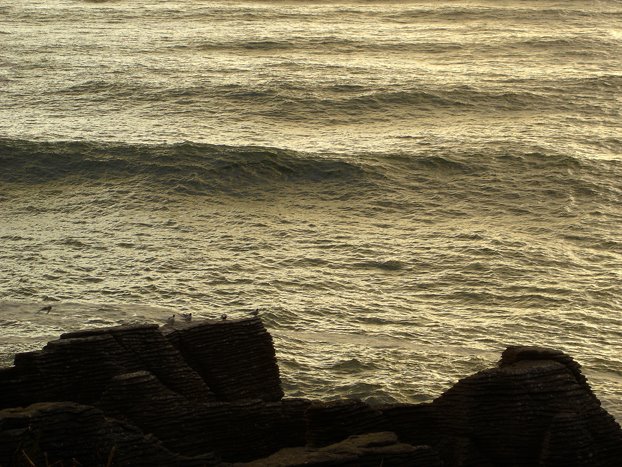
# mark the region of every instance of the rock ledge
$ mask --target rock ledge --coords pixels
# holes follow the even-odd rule
[[[576,361],[560,350],[523,346],[507,347],[498,365],[463,379],[431,403],[372,406],[356,399],[324,402],[284,398],[272,338],[258,317],[248,319],[186,323],[160,328],[154,325],[124,326],[67,333],[40,350],[16,355],[13,367],[0,370],[0,466],[71,464],[75,458],[83,465],[206,466],[302,466],[521,467],[619,467],[622,457],[622,429],[600,405]]]

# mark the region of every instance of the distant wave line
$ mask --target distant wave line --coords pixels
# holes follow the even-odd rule
[[[396,111],[407,114],[417,114],[439,110],[470,111],[492,111],[564,110],[572,109],[585,113],[609,115],[612,111],[611,91],[622,89],[622,76],[614,75],[595,76],[555,81],[523,82],[519,88],[516,81],[508,82],[507,86],[477,87],[468,85],[437,87],[427,84],[404,87],[397,86],[371,89],[364,85],[327,85],[315,88],[305,87],[305,83],[293,84],[278,82],[269,82],[250,87],[231,84],[211,86],[194,83],[183,85],[178,83],[164,87],[150,83],[140,84],[98,79],[72,84],[60,90],[51,90],[48,95],[69,97],[95,103],[126,100],[134,105],[141,102],[169,102],[174,105],[193,106],[210,106],[231,112],[235,111],[284,119],[303,120],[314,119],[318,112],[325,116],[340,116],[354,114],[363,116]]]
[[[255,146],[228,146],[199,143],[155,144],[131,144],[94,142],[46,142],[0,139],[0,180],[13,183],[40,183],[69,178],[96,181],[107,183],[115,180],[161,186],[178,193],[193,195],[218,190],[232,191],[293,183],[298,186],[331,185],[338,191],[352,195],[358,190],[384,192],[407,189],[418,191],[432,183],[449,183],[458,185],[437,186],[439,193],[449,197],[451,190],[479,192],[479,197],[488,197],[498,193],[521,191],[526,194],[547,189],[547,197],[567,197],[569,189],[577,195],[614,203],[622,202],[622,160],[593,160],[548,152],[526,152],[517,147],[513,150],[499,150],[492,148],[478,151],[421,148],[418,153],[405,154],[375,153],[342,156]]]

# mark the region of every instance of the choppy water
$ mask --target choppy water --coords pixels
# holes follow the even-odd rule
[[[581,362],[598,396],[619,420],[622,415],[622,120],[622,5],[619,1],[335,2],[290,3],[284,2],[5,0],[0,5],[0,362],[10,364],[14,352],[33,349],[69,329],[138,321],[164,322],[168,315],[188,310],[201,317],[236,316],[257,306],[275,339],[287,395],[325,398],[347,394],[378,401],[430,401],[458,379],[493,364],[506,344],[538,344],[561,348]],[[55,306],[49,315],[34,312],[48,302]]]

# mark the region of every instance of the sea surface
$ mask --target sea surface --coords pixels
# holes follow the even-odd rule
[[[563,349],[581,363],[599,399],[621,421],[622,415],[622,1],[499,1],[301,2],[173,0],[1,0],[0,5],[0,365],[10,365],[15,352],[37,349],[67,330],[139,322],[165,323],[168,316],[190,311],[198,318],[241,317],[256,307],[274,337],[286,395],[328,399],[347,395],[378,402],[429,402],[461,378],[495,364],[507,344],[540,345]],[[47,303],[54,306],[49,314],[36,311]]]

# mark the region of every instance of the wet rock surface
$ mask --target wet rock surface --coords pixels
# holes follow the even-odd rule
[[[259,318],[182,323],[160,328],[154,325],[124,326],[65,334],[39,351],[16,355],[14,367],[0,370],[0,465],[41,465],[77,460],[83,465],[152,465],[347,466],[506,467],[619,466],[622,455],[622,429],[601,406],[575,360],[558,350],[533,347],[508,347],[497,366],[463,379],[431,403],[372,406],[356,399],[325,402],[283,398],[272,338]]]

